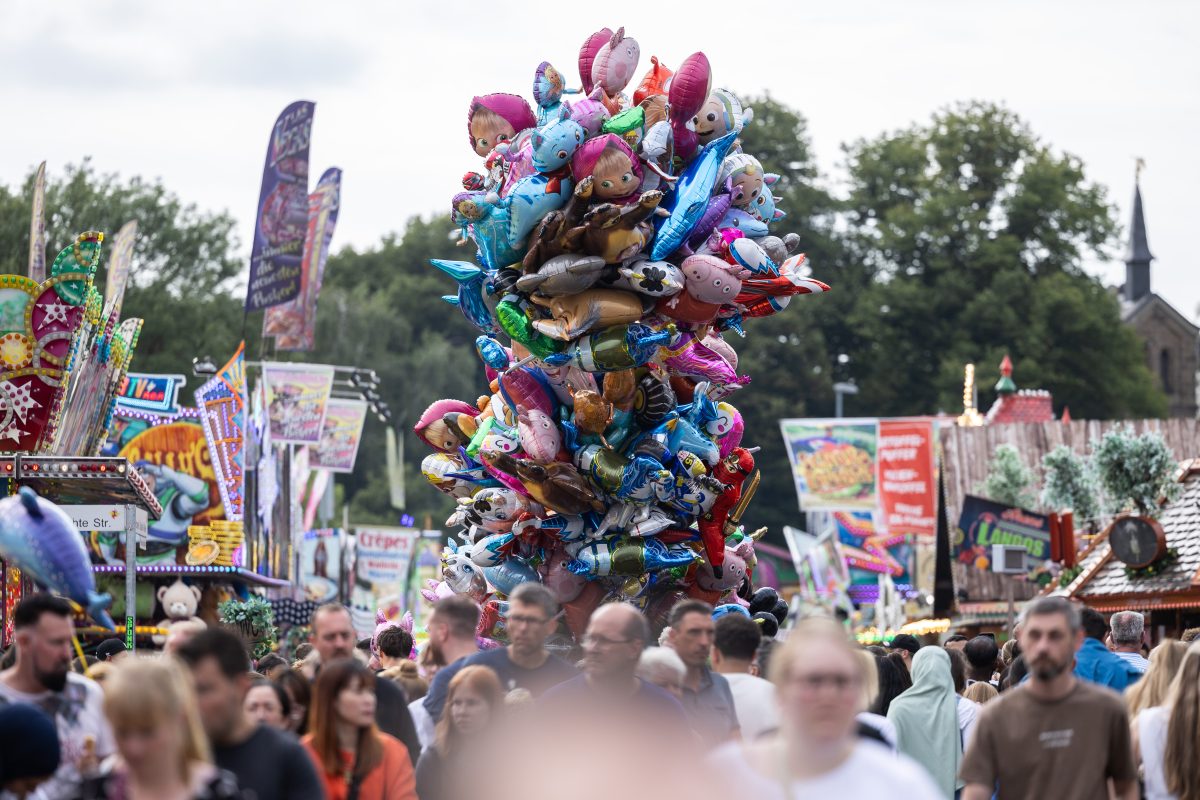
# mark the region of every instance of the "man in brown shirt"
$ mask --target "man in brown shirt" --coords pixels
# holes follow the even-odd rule
[[[1077,679],[1073,673],[1074,652],[1083,642],[1078,610],[1063,598],[1049,597],[1032,601],[1024,612],[1018,641],[1030,667],[1029,682],[1008,691],[983,708],[959,774],[966,784],[962,800],[988,800],[995,794],[1001,800],[1044,798],[1089,800],[1109,797],[1109,780],[1118,799],[1136,800],[1138,793],[1128,717],[1120,696],[1098,685]]]

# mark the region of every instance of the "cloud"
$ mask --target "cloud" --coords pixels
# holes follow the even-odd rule
[[[349,42],[323,37],[297,36],[280,33],[228,38],[206,45],[191,56],[186,71],[186,78],[198,83],[224,87],[276,89],[342,86],[349,85],[361,72],[366,62],[361,50]]]

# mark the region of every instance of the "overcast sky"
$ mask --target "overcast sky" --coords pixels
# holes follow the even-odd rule
[[[1136,156],[1147,159],[1142,184],[1153,264],[1152,287],[1194,320],[1200,303],[1200,258],[1190,237],[1197,230],[1200,124],[1200,2],[875,2],[707,3],[335,2],[288,0],[179,0],[175,2],[3,0],[0,6],[0,183],[15,184],[43,158],[54,172],[89,155],[98,170],[161,178],[168,188],[205,209],[228,209],[239,220],[243,249],[250,240],[268,134],[278,112],[296,98],[316,101],[310,180],[332,165],[344,168],[343,205],[333,246],[368,247],[416,213],[445,212],[462,173],[479,165],[465,137],[465,109],[472,94],[506,90],[528,96],[534,66],[546,58],[574,79],[579,42],[598,27],[623,25],[642,44],[642,74],[652,53],[672,67],[696,49],[707,52],[717,84],[748,95],[766,90],[805,113],[824,180],[837,187],[841,143],[905,127],[958,100],[1001,101],[1021,115],[1046,142],[1083,158],[1090,178],[1106,185],[1127,227]],[[1087,265],[1111,283],[1124,279],[1122,263]]]

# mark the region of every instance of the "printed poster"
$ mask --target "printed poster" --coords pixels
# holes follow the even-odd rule
[[[934,422],[930,419],[884,419],[879,421],[877,450],[878,476],[878,491],[883,527],[891,534],[907,534],[932,537],[936,536],[936,489],[934,451]]]
[[[302,252],[308,228],[308,181],[310,140],[315,104],[308,101],[297,101],[288,106],[276,120],[270,139],[265,161],[256,217],[245,308],[248,312],[261,310],[292,300],[300,293]]]
[[[310,468],[342,473],[353,472],[368,407],[367,401],[331,397],[327,403],[321,439],[318,445],[310,447]]]
[[[800,506],[803,511],[850,511],[875,509],[877,501],[876,479],[877,419],[786,419],[779,422],[790,461]]]
[[[263,372],[271,440],[277,444],[319,444],[323,428],[327,405],[334,377],[333,366],[293,363],[268,363],[263,365]]]
[[[382,610],[389,619],[398,619],[409,607],[406,602],[413,556],[422,532],[417,528],[376,527],[356,529],[355,570],[350,604],[356,612],[356,628],[360,627],[359,619],[370,621],[369,631],[374,628],[374,617],[377,610]]]
[[[965,495],[957,529],[952,532],[952,550],[959,562],[985,570],[990,569],[991,545],[996,544],[1026,547],[1029,562],[1043,562],[1050,558],[1050,522],[1047,516],[1005,505],[972,495]]]
[[[338,600],[341,576],[342,542],[342,529],[331,528],[305,531],[300,546],[300,563],[301,585],[304,600],[319,603],[332,602]]]

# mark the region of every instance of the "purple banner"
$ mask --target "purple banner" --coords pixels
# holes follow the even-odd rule
[[[292,300],[299,294],[301,286],[301,258],[308,225],[308,179],[310,138],[315,104],[309,101],[297,101],[286,108],[276,121],[268,147],[256,219],[246,303],[246,311],[260,310]]]
[[[309,351],[314,347],[317,302],[323,279],[323,274],[338,216],[340,204],[341,170],[335,167],[325,171],[313,192],[308,195],[308,223],[301,265],[301,288],[296,298],[288,302],[268,309],[264,317],[264,334],[275,337],[276,350],[285,351]]]

